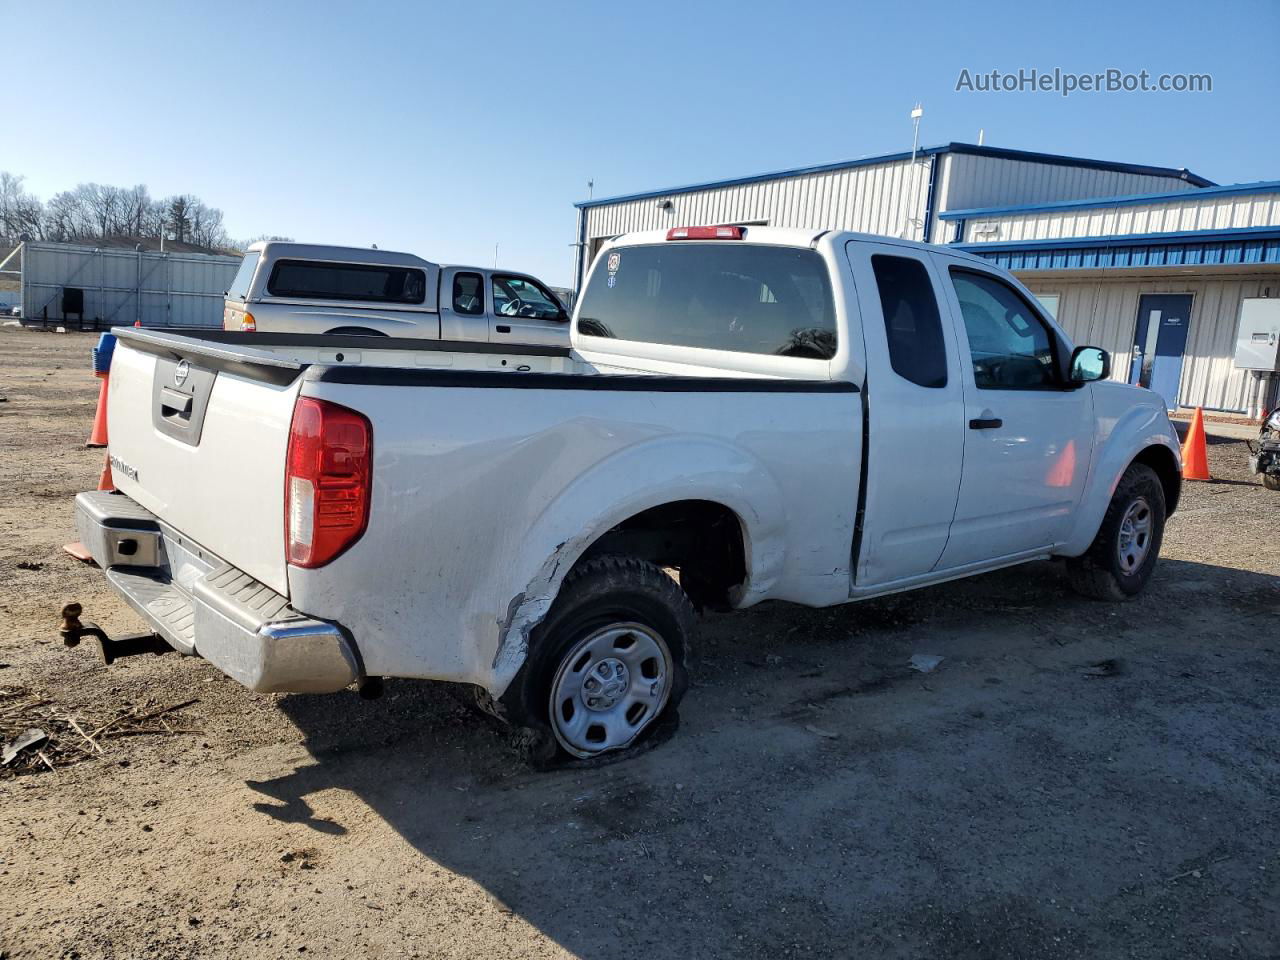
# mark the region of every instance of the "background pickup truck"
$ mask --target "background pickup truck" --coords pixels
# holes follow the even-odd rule
[[[816,607],[854,601],[1042,558],[1065,557],[1069,581],[1089,596],[1120,601],[1140,591],[1151,575],[1181,484],[1179,445],[1157,394],[1106,380],[1110,360],[1101,349],[1073,346],[1021,285],[986,262],[941,248],[839,232],[713,226],[623,236],[600,253],[576,310],[572,348],[505,348],[441,342],[224,333],[200,337],[121,329],[110,380],[110,455],[120,493],[84,493],[76,500],[80,535],[115,586],[174,648],[203,656],[252,690],[329,691],[391,675],[471,683],[498,713],[543,733],[543,742],[580,759],[630,746],[683,696],[696,606],[746,607],[771,597]]]
[[[224,330],[344,335],[371,335],[520,344],[569,345],[568,314],[554,294],[538,280],[526,274],[477,267],[434,264],[410,254],[371,249],[263,240],[250,246],[225,297],[223,321]]]

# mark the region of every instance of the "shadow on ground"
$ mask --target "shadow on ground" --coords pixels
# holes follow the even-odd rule
[[[350,827],[313,816],[307,795],[334,787],[355,793],[424,857],[480,883],[498,903],[581,957],[942,955],[968,957],[1263,955],[1273,950],[1280,919],[1274,800],[1280,793],[1280,690],[1274,617],[1280,607],[1280,578],[1194,563],[1163,561],[1147,596],[1120,607],[1079,600],[1066,593],[1059,567],[1043,563],[903,596],[818,612],[774,604],[705,622],[680,729],[668,743],[632,760],[589,771],[531,772],[499,732],[434,683],[394,682],[383,700],[366,704],[354,696],[285,698],[280,704],[305,735],[313,760],[274,780],[248,784],[262,796],[258,812],[337,835]],[[945,656],[936,672],[921,676],[905,666],[914,651]]]

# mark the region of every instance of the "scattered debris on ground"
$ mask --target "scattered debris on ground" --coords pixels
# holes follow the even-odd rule
[[[945,658],[941,656],[917,653],[910,658],[909,665],[912,669],[922,673],[929,673],[936,669]]]
[[[54,770],[58,767],[98,758],[107,753],[102,741],[131,736],[189,734],[203,732],[182,724],[172,715],[199,701],[190,699],[160,707],[140,706],[116,711],[113,717],[105,722],[95,723],[56,704],[54,700],[22,687],[0,689],[0,739],[4,741],[3,755],[0,759],[0,775],[7,776]]]

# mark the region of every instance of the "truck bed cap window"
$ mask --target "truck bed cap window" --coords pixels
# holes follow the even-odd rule
[[[226,293],[227,298],[244,300],[248,294],[251,281],[261,255],[258,251],[251,251],[245,255],[233,280]]]
[[[835,312],[826,265],[818,254],[810,250],[776,246],[688,242],[677,244],[631,246],[614,249],[597,258],[578,313],[578,333],[589,336],[749,353],[830,359],[836,351]]]
[[[267,286],[267,292],[273,296],[302,299],[335,300],[413,304],[425,303],[426,277],[422,270],[402,267],[283,259],[274,264]]]

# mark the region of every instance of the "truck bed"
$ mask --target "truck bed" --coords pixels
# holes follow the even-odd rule
[[[493,369],[526,372],[568,372],[572,353],[567,346],[541,346],[391,337],[230,331],[215,329],[114,328],[112,333],[133,348],[149,353],[170,355],[175,359],[200,357],[216,367],[275,382],[289,382],[311,364],[400,368]]]

